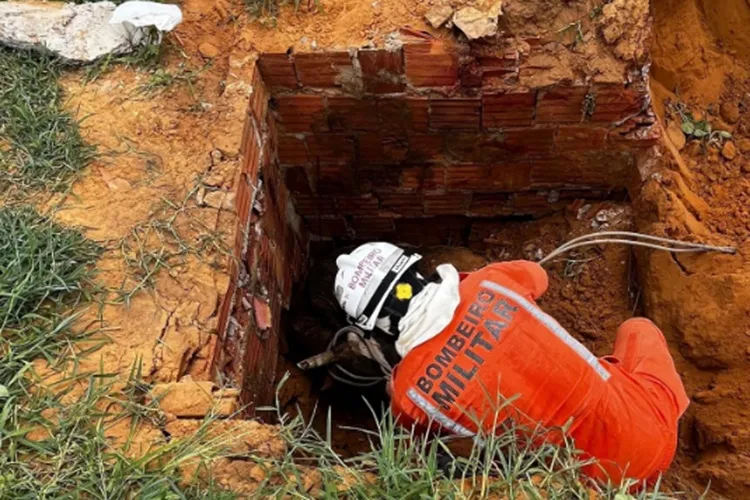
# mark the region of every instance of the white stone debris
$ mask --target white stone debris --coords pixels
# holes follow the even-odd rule
[[[498,32],[498,19],[502,12],[502,1],[499,0],[492,5],[490,9],[486,11],[482,11],[472,7],[466,7],[459,10],[453,16],[453,23],[466,35],[469,40],[473,40],[496,35]]]
[[[183,19],[178,6],[136,1],[126,2],[118,7],[113,2],[105,1],[96,3],[75,4],[0,2],[0,44],[19,49],[48,50],[68,63],[87,63],[109,54],[117,55],[130,52],[145,39],[143,27],[154,26],[161,31],[169,31]]]

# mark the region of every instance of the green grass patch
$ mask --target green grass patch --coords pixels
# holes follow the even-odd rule
[[[82,170],[94,156],[95,148],[86,144],[80,134],[79,121],[64,109],[63,92],[58,82],[63,67],[53,56],[31,52],[0,49],[0,193],[16,187],[22,194],[26,189],[40,189],[63,190],[76,174]]]
[[[22,323],[30,314],[43,315],[40,309],[51,304],[56,304],[82,292],[90,282],[93,266],[100,252],[100,248],[76,230],[64,227],[39,214],[32,207],[18,206],[0,207],[0,234],[4,235],[0,243],[0,329]]]
[[[593,491],[602,499],[623,500],[667,500],[675,496],[660,492],[660,481],[650,487],[634,488],[638,481],[624,480],[621,484],[603,485],[592,483],[581,472],[587,466],[596,466],[595,461],[585,458],[570,439],[556,445],[542,440],[549,430],[523,428],[511,422],[499,424],[494,434],[481,435],[482,445],[475,444],[467,455],[455,455],[449,447],[450,437],[428,437],[397,425],[389,411],[383,412],[374,431],[360,430],[369,436],[372,451],[344,460],[330,445],[333,424],[330,420],[324,436],[317,432],[299,416],[292,416],[276,411],[283,436],[291,452],[276,461],[267,461],[263,464],[268,476],[258,492],[258,498],[345,498],[360,499],[375,498],[398,499],[442,498],[459,499],[504,498],[551,499],[590,499]],[[316,468],[320,478],[317,490],[311,491],[300,478],[300,463]],[[495,407],[502,409],[510,401]],[[276,408],[281,407],[277,398]]]

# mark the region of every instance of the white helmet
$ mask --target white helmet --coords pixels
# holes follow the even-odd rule
[[[389,294],[405,271],[422,258],[420,254],[407,253],[396,245],[384,242],[362,244],[349,254],[341,254],[336,261],[338,271],[335,282],[335,295],[339,303],[349,317],[353,318],[356,325],[365,330],[372,330]]]

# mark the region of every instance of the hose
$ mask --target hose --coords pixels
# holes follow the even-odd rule
[[[539,265],[544,265],[565,252],[581,247],[609,243],[616,243],[667,251],[673,253],[700,252],[707,252],[711,251],[729,254],[736,254],[736,248],[727,246],[716,246],[682,241],[627,231],[603,231],[582,236],[572,239],[554,250],[548,255],[539,261]],[[638,238],[646,241],[631,240],[626,238]],[[664,243],[679,248],[675,248],[658,243]]]

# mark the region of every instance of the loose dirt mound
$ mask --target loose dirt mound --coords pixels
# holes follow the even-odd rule
[[[681,452],[676,470],[684,478],[693,478],[703,484],[710,480],[714,490],[736,498],[746,498],[750,490],[750,443],[746,426],[750,398],[747,391],[750,323],[750,264],[747,259],[749,233],[747,203],[750,191],[749,120],[747,109],[750,104],[746,21],[750,12],[746,1],[654,0],[655,31],[652,47],[654,68],[652,88],[657,112],[667,128],[669,120],[681,123],[666,103],[684,102],[697,118],[709,120],[714,129],[731,132],[734,138],[723,146],[691,141],[678,153],[682,140],[672,141],[666,159],[671,168],[644,186],[639,213],[647,231],[662,231],[675,235],[691,234],[736,245],[740,250],[736,257],[709,255],[686,258],[655,254],[645,260],[643,282],[648,284],[646,300],[648,314],[664,329],[670,344],[680,348],[676,361],[693,402],[682,425]]]

